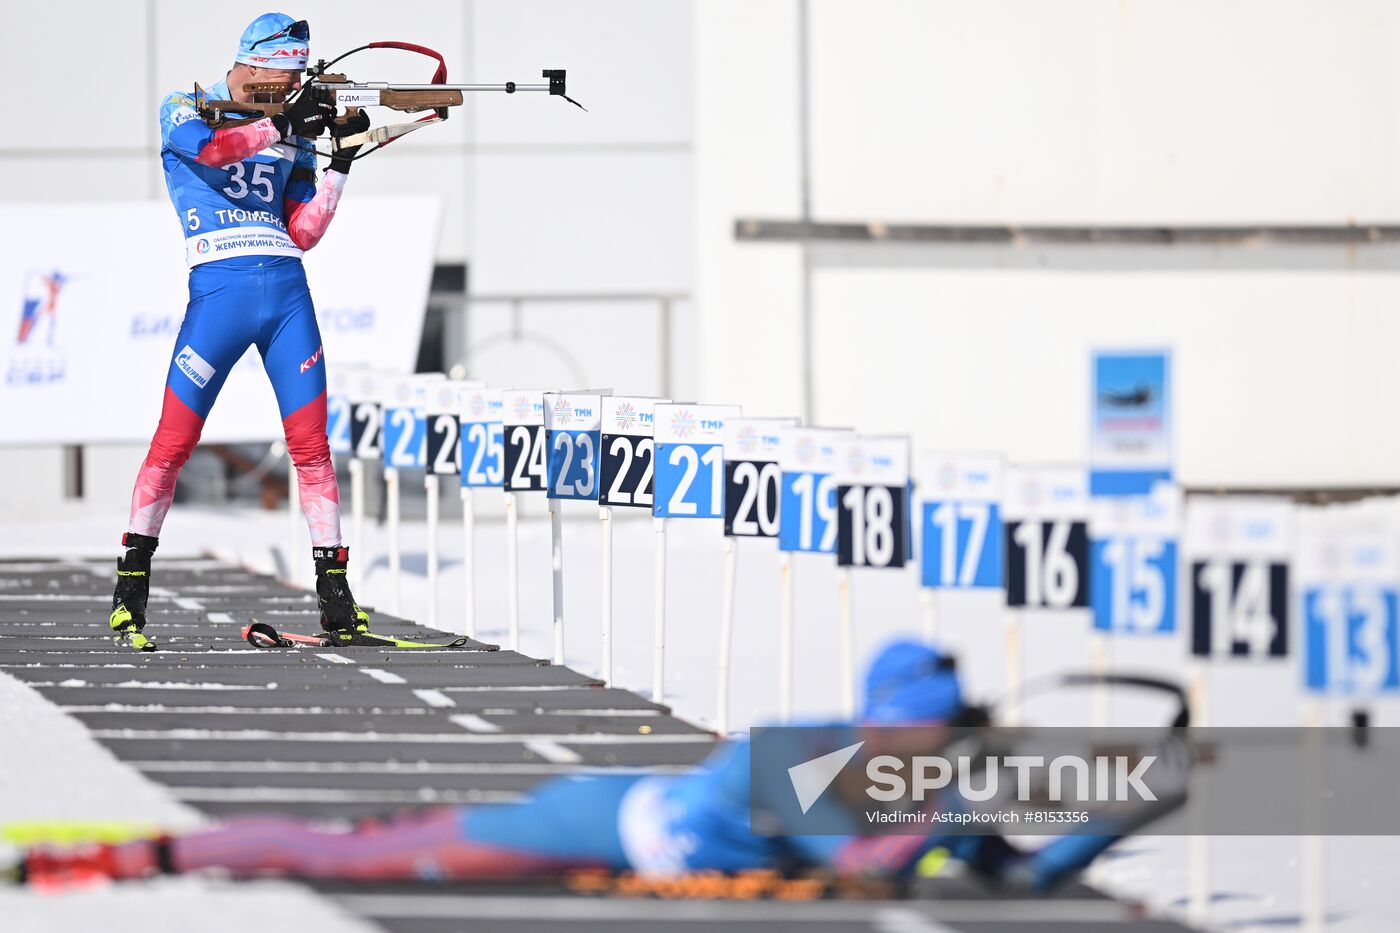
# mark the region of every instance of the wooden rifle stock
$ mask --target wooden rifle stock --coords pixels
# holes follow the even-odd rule
[[[337,118],[336,123],[343,124],[352,111],[367,106],[382,106],[409,113],[459,106],[463,103],[463,92],[453,89],[400,89],[390,85],[363,86],[355,84],[342,75],[323,75],[307,90],[316,99],[347,108],[347,113]],[[284,98],[287,88],[281,84],[251,84],[247,86],[252,98],[251,102],[209,99],[200,85],[195,84],[196,107],[201,118],[212,128],[238,126],[284,112],[288,105]]]

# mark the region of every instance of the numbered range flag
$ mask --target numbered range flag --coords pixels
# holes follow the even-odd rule
[[[599,484],[602,412],[602,393],[547,393],[544,397],[544,419],[546,435],[548,498],[574,500],[596,500],[599,495]]]
[[[837,562],[839,566],[898,568],[904,567],[910,556],[911,443],[909,437],[884,437],[849,435],[838,442],[835,473],[837,508]]]
[[[506,390],[503,396],[503,423],[504,457],[503,486],[507,492],[544,491],[547,485],[546,450],[543,399],[546,390]]]
[[[735,405],[707,405],[667,403],[655,405],[655,438],[656,452],[654,516],[662,518],[724,518],[723,478],[723,443],[727,420],[741,416],[741,408]]]
[[[916,489],[920,498],[921,558],[921,585],[934,588],[1000,589],[1004,582],[1004,549],[1001,505],[1004,464],[1001,457],[993,454],[926,453],[918,457]]]
[[[431,384],[445,380],[444,374],[417,374],[395,378],[390,387],[383,414],[383,463],[386,468],[405,469],[420,469],[426,467],[426,398],[428,389]]]
[[[1190,575],[1191,652],[1199,657],[1280,658],[1288,655],[1289,599],[1289,566],[1295,538],[1296,508],[1288,499],[1262,497],[1196,497],[1187,500],[1184,543]]]
[[[481,387],[482,383],[476,381],[456,380],[443,380],[427,385],[425,402],[427,450],[426,460],[428,472],[435,475],[457,475],[461,468],[460,445],[460,418],[462,392]]]
[[[1181,520],[1182,494],[1178,485],[1158,481],[1149,495],[1094,497],[1091,501],[1090,535],[1091,543],[1091,599],[1095,629],[1107,632],[1130,634],[1169,634],[1177,631],[1177,573]]]
[[[1088,477],[1083,467],[1012,465],[1005,471],[1004,498],[1007,606],[1017,608],[1064,611],[1088,607],[1090,565],[1088,558]]]
[[[373,370],[363,370],[355,373],[351,380],[349,391],[351,420],[350,425],[352,453],[355,457],[361,459],[380,460],[382,443],[382,419],[383,405],[389,393],[390,383],[396,378]]]
[[[733,418],[728,421],[724,441],[725,492],[724,497],[724,532],[727,536],[776,538],[779,531],[781,472],[778,459],[781,429],[797,426],[796,418]]]
[[[459,413],[460,429],[459,455],[461,486],[466,487],[492,487],[499,488],[503,486],[503,390],[484,387],[466,388],[461,392]]]
[[[669,400],[646,397],[622,396],[605,396],[602,400],[601,457],[599,502],[601,506],[652,508],[654,479],[654,434],[655,406]]]
[[[1296,571],[1302,622],[1304,684],[1309,690],[1352,697],[1365,697],[1400,691],[1400,621],[1396,618],[1400,599],[1400,529],[1395,526],[1394,501],[1372,501],[1348,505],[1304,509],[1299,512]]]
[[[351,399],[357,377],[362,376],[366,371],[353,367],[339,366],[327,367],[327,439],[331,453],[347,455],[353,453],[352,438],[352,406]]]
[[[834,553],[837,541],[836,476],[838,444],[852,433],[847,429],[793,427],[780,430],[779,459],[781,482],[779,550]]]

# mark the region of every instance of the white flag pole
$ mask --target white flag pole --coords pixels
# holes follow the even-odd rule
[[[779,557],[780,579],[780,661],[779,682],[780,722],[791,722],[793,708],[794,678],[793,568],[791,551],[780,551]]]
[[[384,474],[386,485],[389,542],[389,565],[391,585],[391,611],[396,616],[401,616],[401,562],[399,472],[395,467],[385,467]]]
[[[518,568],[518,518],[516,497],[514,492],[506,491],[504,495],[507,541],[506,552],[507,572],[509,641],[511,651],[520,651],[519,577]]]
[[[856,711],[855,694],[854,650],[853,627],[850,582],[850,570],[846,567],[838,567],[836,572],[840,623],[841,653],[841,691],[843,712],[848,720],[854,719]]]
[[[471,487],[462,486],[460,490],[463,512],[464,558],[465,634],[472,639],[476,637],[474,552],[474,512],[473,491]]]
[[[928,587],[920,587],[919,598],[921,612],[923,641],[927,644],[934,644],[937,639],[937,591]]]
[[[1314,696],[1305,701],[1303,720],[1303,782],[1304,798],[1302,805],[1303,834],[1301,840],[1303,927],[1304,933],[1322,933],[1327,925],[1324,869],[1325,855],[1320,823],[1319,801],[1322,795],[1322,757],[1323,753],[1321,730],[1325,720],[1323,699]]]
[[[602,626],[602,670],[604,683],[609,685],[613,684],[613,651],[612,642],[613,620],[613,554],[612,511],[610,507],[602,506],[599,510],[599,517],[602,536],[602,577],[601,596]]]
[[[438,619],[438,600],[439,544],[438,540],[439,522],[439,486],[438,477],[431,472],[426,472],[425,479],[427,528],[427,572],[428,602],[427,623],[429,627],[436,628]]]
[[[1010,726],[1017,726],[1021,724],[1021,686],[1023,677],[1022,670],[1022,625],[1021,612],[1015,609],[1007,608],[1004,617],[1005,639],[1005,669],[1006,675],[1005,698],[1005,723]]]
[[[356,569],[352,572],[353,588],[359,588],[363,581],[363,570],[367,557],[363,550],[363,534],[365,503],[364,486],[364,464],[360,458],[352,456],[349,463],[349,470],[351,493],[351,553],[359,555],[351,565]]]
[[[1103,728],[1109,724],[1110,695],[1108,683],[1097,682],[1093,685],[1091,699],[1091,725],[1095,728]],[[1108,649],[1108,636],[1101,631],[1096,629],[1090,633],[1090,672],[1099,677],[1109,672]]]
[[[666,518],[654,518],[653,525],[655,536],[655,585],[653,681],[652,700],[657,703],[662,703],[664,694],[664,669],[666,614],[666,578],[667,574],[666,559]]]
[[[1209,837],[1204,831],[1205,807],[1197,792],[1187,796],[1191,827],[1194,831],[1188,842],[1188,923],[1197,928],[1206,928],[1210,912],[1210,854]],[[1208,683],[1208,662],[1200,657],[1192,659],[1188,684],[1188,698],[1190,722],[1193,728],[1204,728],[1209,722]]]
[[[559,500],[550,498],[547,503],[550,520],[554,650],[553,660],[556,665],[564,664],[564,616],[562,524]]]
[[[737,539],[733,537],[724,537],[724,572],[721,611],[716,714],[716,732],[723,737],[728,733],[730,672],[735,604],[735,594],[737,567]]]
[[[300,530],[304,524],[299,501],[299,493],[297,472],[289,451],[288,458],[288,501],[289,535],[288,574],[291,581],[298,580],[301,560],[297,555],[303,550],[300,546],[301,539]]]

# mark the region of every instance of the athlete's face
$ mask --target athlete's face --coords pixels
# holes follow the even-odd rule
[[[241,65],[238,70],[242,72],[241,79],[237,81],[238,87],[232,87],[239,75],[230,74],[230,90],[236,100],[247,103],[252,101],[252,93],[246,86],[260,84],[281,86],[281,95],[286,96],[300,88],[303,73],[302,69],[286,69],[266,68],[249,65]]]

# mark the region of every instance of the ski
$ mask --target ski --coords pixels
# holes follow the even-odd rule
[[[59,845],[70,846],[95,843],[118,844],[138,839],[152,839],[161,835],[161,828],[154,824],[140,822],[54,819],[50,820],[19,820],[0,824],[0,843],[22,849],[45,845]]]
[[[465,647],[471,640],[466,635],[445,643],[421,642],[374,633],[361,632],[349,633],[340,633],[340,637],[327,633],[312,635],[280,632],[268,624],[254,620],[242,630],[243,637],[250,644],[258,648],[329,647],[370,647],[404,649],[455,649]],[[487,645],[484,650],[497,650],[499,646]]]

